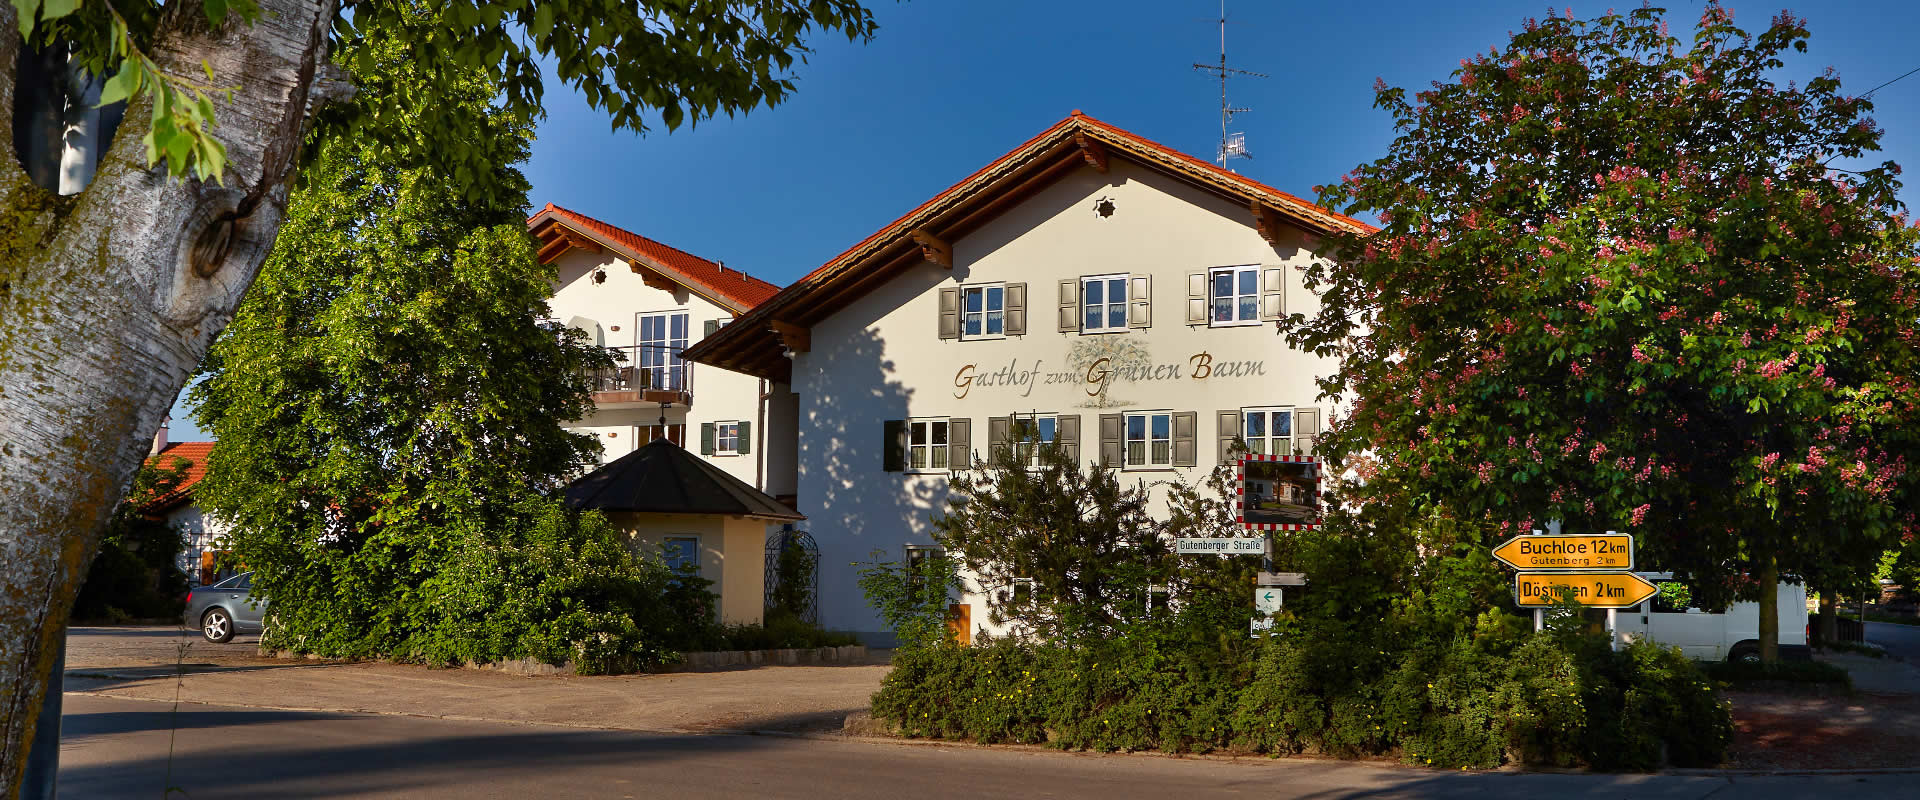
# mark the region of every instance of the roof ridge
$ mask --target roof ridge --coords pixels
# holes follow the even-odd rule
[[[779,291],[783,287],[747,272],[698,255],[651,237],[643,235],[590,215],[549,202],[541,210],[528,218],[529,226],[543,214],[552,214],[580,225],[599,228],[598,233],[619,240],[624,237],[631,238],[637,247],[646,257],[685,274],[686,278],[727,294],[750,309]],[[743,284],[755,295],[740,296],[736,287]],[[689,265],[704,271],[711,271],[712,275],[696,274],[686,271]],[[681,259],[692,263],[688,264],[671,263]],[[665,253],[647,253],[651,248]],[[723,283],[730,278],[732,286]]]

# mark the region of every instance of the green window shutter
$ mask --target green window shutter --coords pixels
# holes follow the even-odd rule
[[[1295,436],[1295,449],[1297,455],[1313,455],[1320,430],[1320,417],[1318,408],[1298,408],[1295,412],[1293,432]]]
[[[737,453],[742,454],[747,454],[751,453],[751,422],[747,421],[742,421],[738,423],[738,432]]]
[[[1065,279],[1058,282],[1058,328],[1060,332],[1071,332],[1076,333],[1081,330],[1080,297],[1080,284],[1078,279]]]
[[[1151,303],[1151,283],[1152,279],[1150,275],[1135,275],[1130,277],[1130,283],[1128,301],[1128,327],[1133,328],[1148,328],[1152,326]]]
[[[1259,309],[1260,321],[1279,321],[1285,317],[1284,294],[1284,267],[1263,265],[1260,271],[1260,286]]]
[[[715,451],[716,429],[715,422],[701,423],[701,435],[700,454],[705,455],[713,455]]]
[[[1223,464],[1228,462],[1234,441],[1242,435],[1242,412],[1236,408],[1232,410],[1221,410],[1216,412],[1217,420],[1218,462]]]
[[[972,469],[970,418],[950,418],[948,428],[948,469],[953,470]]]
[[[1001,453],[1008,449],[1011,432],[1011,417],[989,417],[988,422],[989,452],[989,459],[997,459]]]
[[[959,289],[955,287],[938,289],[938,315],[937,326],[938,338],[944,340],[960,338],[960,304]]]
[[[1080,415],[1074,414],[1062,414],[1057,416],[1056,435],[1056,441],[1060,446],[1068,460],[1074,464],[1077,470],[1081,465],[1080,458]]]
[[[1027,283],[1009,283],[1005,285],[1004,302],[1004,334],[1011,336],[1025,335],[1027,331]]]
[[[1197,411],[1174,412],[1171,416],[1172,428],[1172,465],[1176,467],[1192,467],[1197,465]]]
[[[1118,468],[1124,465],[1124,446],[1123,435],[1124,421],[1123,414],[1099,414],[1100,454],[1100,466],[1110,468]]]
[[[883,423],[883,472],[901,472],[905,470],[908,432],[906,420],[888,420]]]

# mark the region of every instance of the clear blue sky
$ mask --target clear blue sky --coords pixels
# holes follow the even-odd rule
[[[1104,2],[869,0],[881,28],[869,45],[821,38],[809,62],[796,68],[798,92],[780,107],[643,136],[611,132],[605,118],[565,87],[552,86],[530,165],[533,207],[554,202],[777,283],[788,283],[1076,109],[1197,156],[1210,157],[1218,140],[1218,86],[1190,65],[1218,59],[1217,0],[1108,0]],[[1230,0],[1227,41],[1231,65],[1272,75],[1231,84],[1232,103],[1254,109],[1235,120],[1256,158],[1233,166],[1260,181],[1302,195],[1382,153],[1393,135],[1386,114],[1372,108],[1373,79],[1415,88],[1448,76],[1460,59],[1502,43],[1529,16],[1545,16],[1546,3],[1526,1],[1316,3]],[[1810,52],[1792,57],[1780,78],[1802,81],[1832,65],[1847,88],[1861,92],[1920,65],[1920,3],[1887,0],[1825,1],[1787,6],[1810,20]],[[1885,156],[1920,170],[1920,80],[1920,73],[1876,93],[1876,120],[1886,129]],[[1760,30],[1783,3],[1729,2],[1742,28]],[[1689,31],[1702,6],[1700,0],[1666,2],[1676,32]],[[1572,5],[1579,18],[1638,6],[1638,0]],[[204,438],[176,408],[174,440]],[[1920,191],[1908,188],[1905,200],[1920,203]]]

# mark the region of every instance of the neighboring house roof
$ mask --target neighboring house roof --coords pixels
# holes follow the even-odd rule
[[[148,457],[145,464],[158,468],[172,468],[178,458],[188,461],[184,480],[172,490],[149,501],[142,510],[147,514],[163,513],[191,502],[194,487],[204,478],[207,460],[214,446],[214,442],[174,442],[166,445],[160,453]]]
[[[648,513],[738,515],[777,521],[804,521],[804,516],[750,485],[666,439],[656,439],[572,482],[565,490],[565,501],[571,508]]]
[[[651,279],[656,275],[686,288],[736,312],[744,312],[778,293],[778,286],[574,211],[550,203],[527,219],[528,228],[542,243],[539,255],[541,263],[549,263],[571,249],[610,250],[627,260],[631,269]]]
[[[1120,158],[1247,206],[1250,222],[1277,245],[1282,223],[1318,233],[1344,230],[1371,233],[1377,228],[1075,111],[1070,116],[891,223],[754,308],[751,312],[685,350],[685,358],[779,381],[790,380],[791,363],[783,351],[807,337],[806,329],[921,261],[951,262],[951,243],[978,228],[998,214],[1077,169],[1087,167],[1105,172],[1110,158]]]

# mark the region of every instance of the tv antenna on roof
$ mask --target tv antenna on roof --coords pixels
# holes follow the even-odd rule
[[[1219,145],[1217,159],[1223,168],[1231,158],[1253,158],[1246,146],[1244,133],[1228,131],[1234,114],[1248,112],[1250,108],[1234,107],[1229,103],[1227,91],[1228,77],[1234,75],[1260,78],[1271,77],[1266,74],[1233,68],[1227,65],[1225,33],[1228,20],[1225,8],[1225,0],[1221,0],[1219,17],[1213,21],[1219,25],[1220,49],[1218,64],[1193,64],[1194,68],[1217,76],[1220,86],[1221,139]]]

